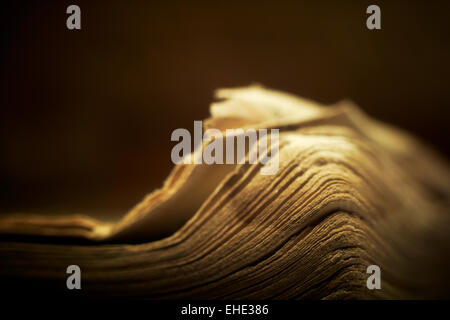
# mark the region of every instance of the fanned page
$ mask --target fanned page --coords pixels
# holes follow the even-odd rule
[[[450,218],[448,210],[450,195],[450,175],[448,163],[427,146],[405,132],[370,118],[349,101],[327,106],[259,86],[218,90],[216,95],[219,100],[211,105],[211,118],[205,120],[203,130],[213,129],[222,134],[210,139],[204,139],[198,147],[173,169],[161,188],[151,193],[118,221],[104,222],[83,216],[45,217],[25,214],[0,217],[0,278],[18,290],[17,283],[33,283],[35,290],[45,289],[52,294],[64,294],[67,265],[78,264],[83,270],[83,292],[90,297],[113,297],[167,299],[257,299],[440,298],[449,296],[450,280]],[[245,150],[245,161],[221,164],[193,163],[214,142],[225,148],[229,139],[246,133],[238,130],[278,129],[277,142],[271,137],[267,145],[271,152],[271,161],[250,163],[257,146]],[[383,290],[369,290],[367,283],[369,266],[378,266],[383,272]],[[275,174],[263,174],[272,166],[277,161]],[[258,142],[266,137],[258,135]]]

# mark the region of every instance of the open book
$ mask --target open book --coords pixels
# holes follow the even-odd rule
[[[450,211],[450,174],[447,162],[409,134],[370,118],[349,101],[327,106],[257,86],[217,90],[218,102],[211,105],[211,118],[204,121],[204,128],[214,128],[223,131],[234,128],[279,129],[278,171],[271,175],[261,174],[261,168],[268,165],[259,163],[213,164],[181,163],[175,166],[162,188],[154,191],[116,222],[104,222],[83,216],[42,217],[25,214],[0,217],[0,276],[2,284],[21,292],[28,290],[63,295],[66,291],[67,266],[79,265],[82,276],[82,294],[88,297],[115,297],[163,299],[303,299],[390,298],[442,298],[450,295]],[[367,267],[377,265],[381,272],[381,289],[369,289]]]

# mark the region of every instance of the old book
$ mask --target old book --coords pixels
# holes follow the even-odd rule
[[[279,129],[278,146],[278,166],[275,174],[262,174],[261,169],[270,164],[206,164],[181,163],[175,166],[162,188],[151,193],[118,221],[100,221],[84,216],[41,217],[24,214],[0,217],[0,277],[3,285],[16,292],[32,292],[58,295],[66,293],[67,266],[76,265],[81,269],[82,295],[88,297],[113,297],[167,299],[296,299],[447,298],[450,293],[450,222],[449,207],[450,175],[447,161],[409,134],[370,118],[348,100],[331,106],[325,106],[290,95],[256,86],[217,90],[218,102],[211,105],[211,117],[204,122],[204,129],[215,128],[224,133],[222,140],[227,138],[226,129]],[[381,289],[368,288],[368,268],[371,264],[380,267]],[[212,141],[203,141],[202,147],[193,153],[200,152]]]

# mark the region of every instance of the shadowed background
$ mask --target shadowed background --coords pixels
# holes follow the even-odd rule
[[[24,212],[43,213],[82,213],[113,217],[123,214],[149,192],[160,186],[172,167],[170,133],[181,126],[192,131],[193,120],[206,119],[215,88],[247,85],[255,82],[329,104],[349,97],[370,115],[413,132],[448,156],[450,152],[448,137],[450,54],[448,13],[450,4],[443,1],[269,1],[167,1],[156,3],[141,1],[78,1],[12,1],[2,4],[1,21],[2,42],[1,69],[0,167],[1,191],[0,213]],[[371,4],[379,4],[382,14],[382,30],[372,32],[366,28],[366,7]],[[66,30],[66,7],[71,4],[80,5],[82,14],[82,31]]]

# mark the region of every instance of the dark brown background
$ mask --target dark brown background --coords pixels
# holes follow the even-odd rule
[[[369,114],[414,132],[449,156],[450,151],[447,128],[450,103],[448,84],[450,73],[449,18],[450,6],[444,1],[272,1],[166,1],[159,3],[143,1],[76,1],[18,1],[2,2],[1,17],[2,46],[1,67],[1,119],[0,162],[1,194],[0,212],[77,213],[112,215],[122,214],[155,187],[159,187],[173,165],[170,160],[170,134],[177,127],[192,128],[193,121],[207,117],[214,88],[245,85],[255,82],[327,103],[332,103],[344,98],[351,98]],[[379,4],[382,11],[382,31],[367,31],[365,10],[369,4]],[[82,9],[82,31],[66,30],[66,6],[77,3]]]

